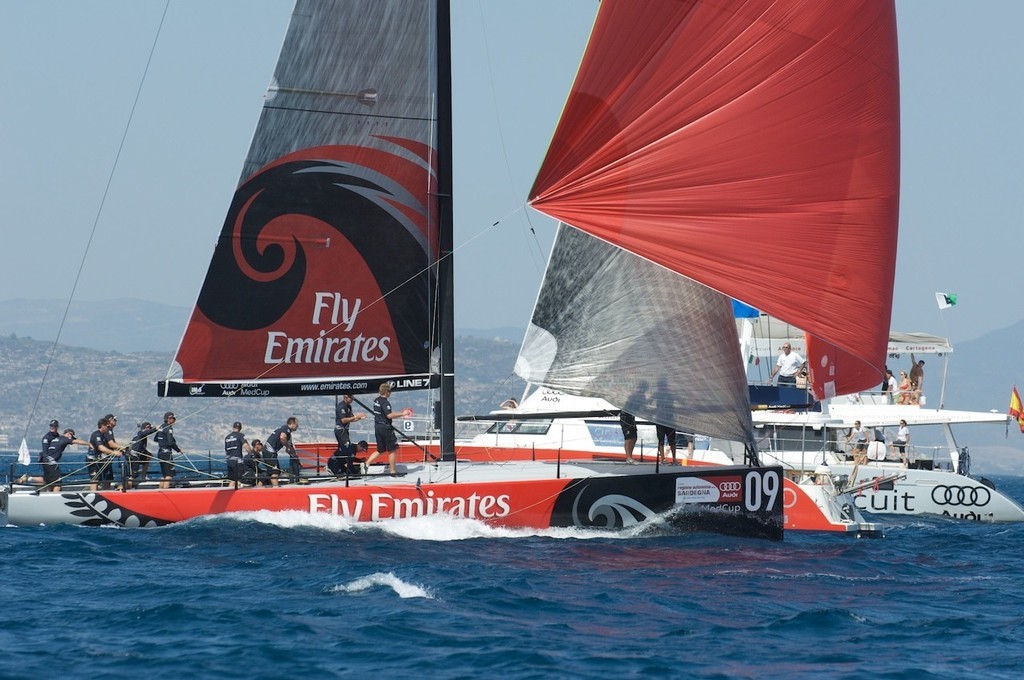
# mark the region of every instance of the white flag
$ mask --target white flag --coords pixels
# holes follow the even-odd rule
[[[953,293],[946,293],[936,292],[935,295],[939,309],[946,309],[955,306],[957,303],[957,294]]]
[[[18,462],[23,465],[29,465],[31,462],[31,455],[26,441],[24,437],[18,450]]]

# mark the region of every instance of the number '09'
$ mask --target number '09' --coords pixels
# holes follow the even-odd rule
[[[767,497],[767,502],[763,507],[767,510],[773,508],[778,498],[780,487],[780,481],[779,474],[773,470],[762,473],[755,471],[749,471],[746,476],[744,505],[748,511],[758,511],[762,509],[762,501]]]

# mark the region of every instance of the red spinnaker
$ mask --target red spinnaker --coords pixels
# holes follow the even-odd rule
[[[881,381],[891,312],[897,237],[899,166],[899,104],[895,10],[893,0],[734,0],[730,2],[657,2],[649,0],[603,0],[586,54],[547,156],[531,193],[531,204],[543,212],[803,328],[823,348],[810,351],[816,392],[841,394],[867,388]]]

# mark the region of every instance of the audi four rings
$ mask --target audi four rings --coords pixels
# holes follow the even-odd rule
[[[981,507],[987,505],[991,499],[991,492],[985,486],[971,487],[939,485],[932,489],[932,500],[939,505],[971,507]]]

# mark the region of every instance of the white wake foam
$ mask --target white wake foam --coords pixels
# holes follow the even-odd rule
[[[478,520],[444,514],[382,520],[378,522],[357,522],[345,517],[323,513],[310,513],[296,510],[282,511],[258,510],[260,511],[233,512],[198,518],[190,521],[220,521],[227,519],[238,521],[251,521],[286,528],[313,528],[326,531],[350,533],[365,532],[379,532],[404,539],[439,542],[456,541],[484,538],[505,538],[516,539],[538,537],[560,540],[619,539],[632,539],[643,533],[641,526],[617,531],[610,531],[564,527],[542,529],[508,528],[490,525]]]
[[[424,587],[404,581],[391,572],[385,573],[378,572],[358,578],[346,584],[335,585],[328,592],[339,593],[356,593],[368,590],[378,586],[390,587],[398,596],[404,599],[411,598],[419,598],[434,599],[434,595]]]

